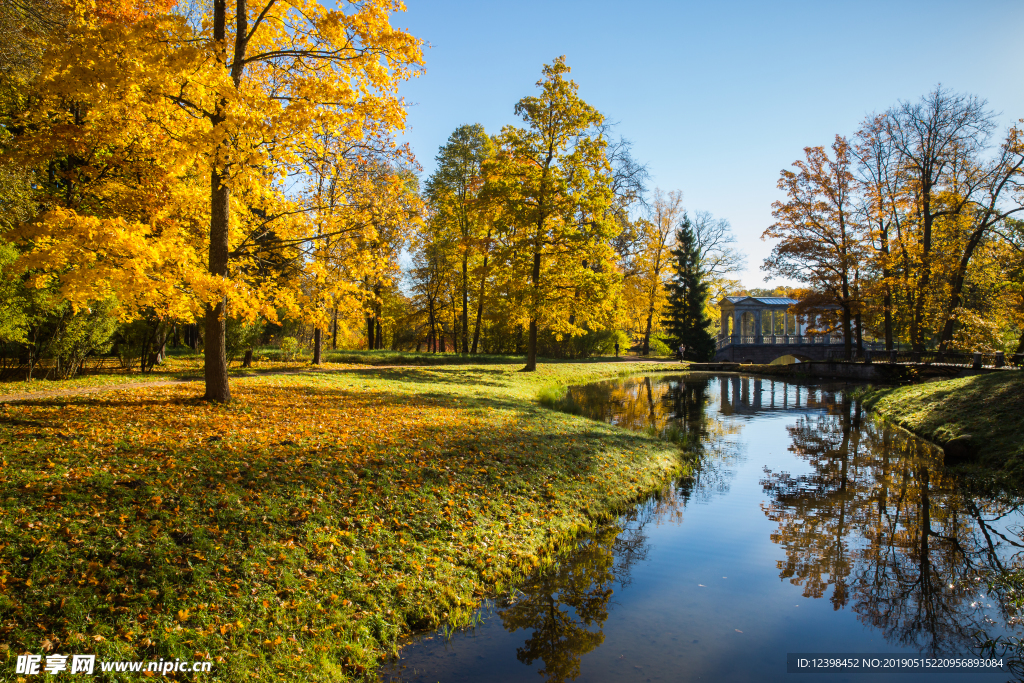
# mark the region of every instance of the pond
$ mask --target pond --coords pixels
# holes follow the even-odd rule
[[[845,392],[845,385],[805,384],[742,376],[694,375],[633,378],[570,388],[562,409],[676,441],[693,455],[689,474],[576,544],[554,568],[532,576],[513,593],[483,604],[473,626],[447,637],[436,633],[417,637],[401,651],[401,658],[379,673],[384,680],[452,683],[466,681],[792,681],[796,654],[857,656],[902,656],[910,666],[922,655],[969,657],[994,653],[981,647],[988,640],[1003,659],[1004,669],[950,673],[929,671],[911,680],[1000,682],[1017,678],[1007,667],[1014,652],[999,645],[1024,634],[990,582],[1000,569],[1014,565],[1024,546],[1024,516],[1015,494],[973,492],[943,468],[941,451],[899,429],[869,417]],[[803,673],[796,681],[864,680],[853,668],[827,673]],[[906,680],[908,673],[890,671],[866,675],[872,681]]]

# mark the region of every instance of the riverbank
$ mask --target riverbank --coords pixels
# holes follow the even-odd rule
[[[136,388],[83,396],[73,395],[0,406],[0,664],[13,667],[16,654],[91,653],[101,660],[212,660],[204,681],[249,679],[344,680],[360,675],[391,651],[402,632],[467,620],[479,596],[503,588],[544,561],[544,548],[585,530],[629,501],[657,488],[681,467],[677,448],[652,438],[539,407],[535,399],[542,388],[660,370],[656,363],[542,364],[536,373],[520,373],[518,365],[374,369],[253,377],[234,383],[231,404],[202,403],[196,384]]]
[[[968,462],[1007,474],[1019,482],[1024,482],[1024,372],[1002,372],[895,387],[866,387],[856,393],[865,406],[881,416],[942,447],[946,453],[947,465]]]

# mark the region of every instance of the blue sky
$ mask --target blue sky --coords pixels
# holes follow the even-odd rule
[[[634,142],[634,155],[650,167],[652,187],[682,190],[688,210],[705,210],[729,220],[749,261],[742,280],[747,287],[765,286],[759,266],[772,247],[759,237],[771,221],[771,203],[782,196],[776,188],[779,171],[801,157],[803,146],[829,145],[836,133],[851,134],[866,114],[887,109],[899,100],[916,100],[938,84],[987,99],[1004,127],[1024,116],[1023,1],[956,2],[901,0],[885,2],[638,2],[405,0],[409,10],[392,21],[427,42],[425,75],[402,88],[410,105],[406,138],[427,174],[433,169],[436,150],[460,123],[481,123],[492,134],[517,121],[512,109],[519,98],[534,93],[542,65],[565,53],[582,97],[618,124],[618,133]]]

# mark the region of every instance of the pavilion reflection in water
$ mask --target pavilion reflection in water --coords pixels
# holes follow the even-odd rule
[[[790,381],[781,381],[773,379],[744,376],[723,376],[718,379],[720,396],[720,411],[724,416],[741,415],[752,415],[767,411],[789,410],[798,411],[824,409],[836,402],[836,398],[842,387],[835,387],[818,384],[803,384]]]

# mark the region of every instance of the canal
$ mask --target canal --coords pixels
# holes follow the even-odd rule
[[[1024,631],[1005,604],[1007,588],[993,583],[1003,569],[1015,566],[1024,545],[1024,520],[1017,495],[958,480],[943,468],[941,451],[903,431],[865,414],[843,385],[794,383],[753,377],[699,374],[632,378],[571,388],[562,404],[564,410],[676,441],[688,456],[688,474],[576,543],[553,568],[529,577],[514,593],[483,603],[473,626],[448,635],[433,633],[415,637],[380,675],[383,680],[450,683],[476,681],[807,681],[993,681],[1017,680],[1013,649],[1004,646]],[[861,673],[847,667],[827,673],[787,673],[787,661],[798,654],[835,657],[897,656],[920,666],[921,656],[1002,657],[1004,669],[943,673],[937,671]]]

